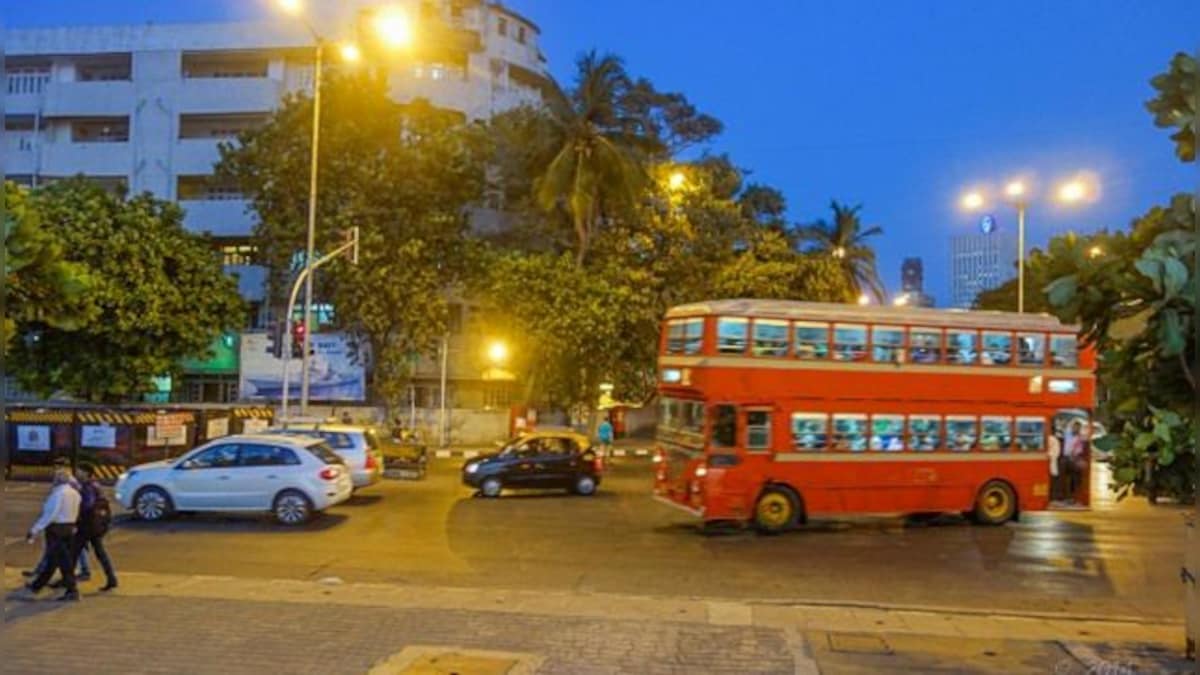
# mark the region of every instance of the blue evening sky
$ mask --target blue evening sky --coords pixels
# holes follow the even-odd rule
[[[885,228],[877,244],[884,281],[895,290],[903,256],[924,257],[928,289],[943,305],[948,299],[948,237],[973,230],[978,218],[957,211],[957,197],[968,185],[998,184],[1015,174],[1032,175],[1040,188],[1083,170],[1094,172],[1103,188],[1098,202],[1077,210],[1041,204],[1030,209],[1029,232],[1032,246],[1068,229],[1118,228],[1176,191],[1196,188],[1197,172],[1176,162],[1165,132],[1155,129],[1142,104],[1152,93],[1147,80],[1165,67],[1173,52],[1200,50],[1200,3],[1193,0],[1032,0],[997,2],[966,0],[757,0],[512,0],[506,4],[541,25],[543,49],[557,78],[570,79],[574,56],[592,47],[621,54],[633,74],[647,76],[663,89],[681,91],[727,126],[710,150],[728,153],[757,180],[783,189],[793,221],[825,216],[830,198],[862,204],[865,221]],[[267,0],[51,0],[31,6],[28,0],[0,0],[0,13],[8,27],[261,18],[271,15]],[[993,210],[1003,227],[1014,228],[1014,215],[1001,205]],[[349,5],[326,0],[327,9]]]

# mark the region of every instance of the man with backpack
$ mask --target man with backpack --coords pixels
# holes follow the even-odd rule
[[[78,524],[72,547],[72,560],[77,559],[85,547],[90,549],[100,563],[105,574],[106,584],[99,591],[106,592],[117,588],[118,584],[114,569],[103,543],[103,539],[110,528],[112,520],[111,507],[98,482],[95,478],[93,467],[85,465],[78,468],[77,475],[80,486],[81,501]]]

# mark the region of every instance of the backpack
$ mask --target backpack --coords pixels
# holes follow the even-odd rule
[[[90,513],[89,532],[92,536],[104,536],[110,528],[112,521],[112,513],[111,506],[105,495],[98,490]]]

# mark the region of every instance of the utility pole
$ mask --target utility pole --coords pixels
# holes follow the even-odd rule
[[[305,328],[303,339],[301,369],[301,415],[307,414],[309,395],[311,365],[309,357],[312,331],[313,289],[315,238],[317,211],[318,185],[319,132],[321,101],[321,85],[323,61],[324,41],[317,36],[315,51],[313,83],[313,104],[310,171],[309,202],[305,264],[304,324]],[[286,317],[289,322],[293,319],[290,307]]]
[[[446,394],[447,384],[448,344],[448,333],[443,335],[441,348],[440,399],[439,432],[439,443],[440,447],[446,447],[448,439],[447,428],[447,398]]]

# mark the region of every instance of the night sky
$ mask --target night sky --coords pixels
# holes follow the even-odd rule
[[[948,240],[953,233],[975,231],[979,217],[960,213],[956,200],[967,186],[998,185],[1014,174],[1032,175],[1040,188],[1084,169],[1096,173],[1103,187],[1099,200],[1084,208],[1068,209],[1047,204],[1030,209],[1030,243],[1040,246],[1055,232],[1125,227],[1132,218],[1178,191],[1195,189],[1198,173],[1176,161],[1166,132],[1155,129],[1142,103],[1153,94],[1147,80],[1165,67],[1174,52],[1200,50],[1200,3],[1195,0],[858,1],[574,0],[512,0],[506,4],[541,25],[543,49],[557,78],[570,79],[574,57],[592,47],[622,55],[633,74],[647,76],[662,89],[679,90],[727,125],[711,148],[753,172],[752,179],[781,188],[788,198],[791,220],[807,221],[826,215],[830,198],[862,205],[865,222],[882,226],[886,234],[877,241],[881,273],[890,289],[898,288],[900,259],[917,254],[925,259],[927,289],[944,305],[948,299]],[[26,0],[0,0],[0,14],[8,27],[120,23],[236,20],[272,16],[267,0],[53,0],[32,5]],[[1014,227],[1015,216],[1002,206],[993,210],[1002,227]],[[324,2],[330,13],[352,2]]]

